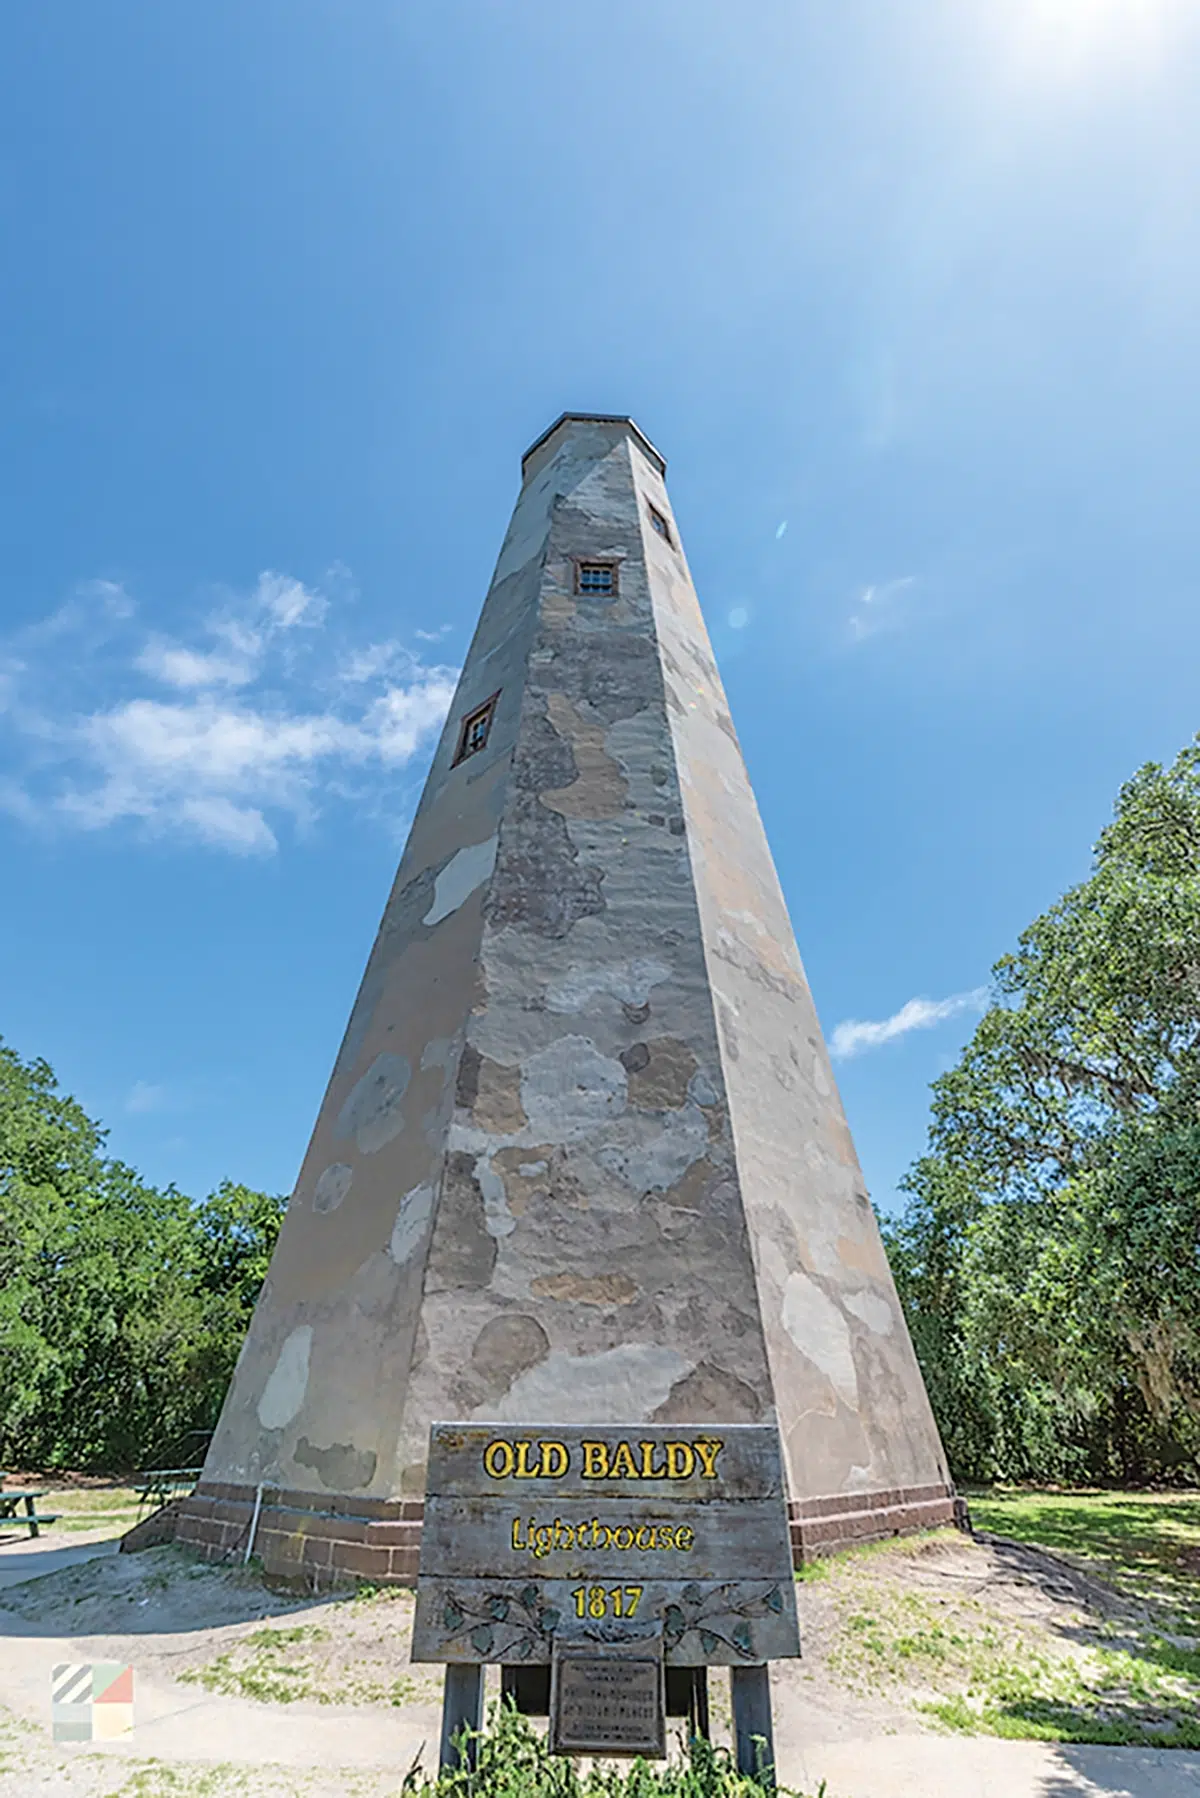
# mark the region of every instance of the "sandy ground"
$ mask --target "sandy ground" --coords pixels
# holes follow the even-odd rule
[[[268,1593],[251,1573],[207,1567],[174,1548],[117,1557],[113,1537],[55,1539],[51,1533],[35,1543],[0,1543],[0,1798],[62,1793],[64,1798],[291,1798],[378,1798],[398,1794],[405,1771],[418,1754],[431,1766],[439,1733],[440,1669],[411,1666],[407,1655],[412,1596],[388,1593],[365,1599],[297,1600]],[[942,1537],[797,1588],[806,1659],[772,1668],[778,1766],[785,1783],[812,1794],[824,1778],[831,1798],[1200,1798],[1200,1753],[1140,1748],[1077,1747],[942,1734],[916,1711],[913,1685],[845,1659],[847,1607],[917,1600],[960,1620],[984,1613],[1005,1629],[1053,1632],[1065,1641],[1111,1600],[1066,1567],[1030,1550]],[[136,1683],[136,1728],[132,1740],[62,1749],[49,1740],[49,1684],[55,1663],[104,1659],[133,1663]],[[729,1715],[726,1681],[713,1674],[714,1733],[727,1739]]]

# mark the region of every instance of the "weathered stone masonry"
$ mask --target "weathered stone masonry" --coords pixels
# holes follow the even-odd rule
[[[567,415],[525,457],[523,487],[197,1494],[185,1508],[179,1534],[213,1554],[237,1552],[263,1487],[255,1547],[271,1570],[312,1580],[413,1578],[431,1419],[721,1423],[777,1419],[784,1439],[797,1555],[839,1542],[950,1520],[953,1500],[946,1465],[875,1224],[666,494],[662,459],[630,420]],[[464,718],[498,694],[485,747],[457,761]],[[610,571],[610,591],[586,591],[580,567]]]

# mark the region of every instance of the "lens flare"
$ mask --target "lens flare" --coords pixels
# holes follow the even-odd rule
[[[1186,0],[1018,0],[1016,5],[1005,7],[1020,61],[1046,76],[1078,77],[1103,66],[1127,67],[1153,65],[1161,61],[1167,49],[1175,22],[1184,23]]]

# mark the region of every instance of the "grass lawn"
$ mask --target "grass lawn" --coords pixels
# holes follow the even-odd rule
[[[92,1484],[57,1485],[52,1475],[27,1479],[21,1475],[19,1483],[22,1488],[42,1490],[47,1495],[37,1502],[38,1510],[58,1514],[58,1520],[48,1528],[55,1534],[111,1529],[114,1534],[128,1530],[143,1516],[147,1515],[150,1507],[143,1506],[139,1512],[137,1489],[125,1486]],[[4,1484],[14,1488],[19,1482],[11,1477]],[[11,1529],[17,1527],[7,1520],[0,1528]],[[17,1533],[26,1533],[22,1525]]]
[[[956,1642],[933,1640],[927,1651],[960,1664],[969,1676],[968,1690],[929,1702],[924,1708],[952,1728],[1066,1740],[1200,1748],[1200,1494],[994,1490],[969,1495],[975,1529],[1048,1551],[1093,1584],[1085,1626],[1061,1631],[1064,1642],[1028,1643],[1019,1656],[995,1620],[982,1620]],[[919,1629],[908,1650],[921,1653]]]
[[[1200,1634],[1200,1493],[1063,1492],[997,1489],[968,1496],[974,1527],[1061,1553],[1121,1593],[1144,1602],[1185,1634]]]

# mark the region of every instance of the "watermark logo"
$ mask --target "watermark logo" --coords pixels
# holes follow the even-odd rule
[[[59,1664],[52,1671],[52,1716],[53,1738],[56,1742],[70,1742],[111,1740],[133,1733],[133,1667],[114,1662]]]

